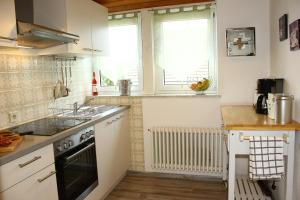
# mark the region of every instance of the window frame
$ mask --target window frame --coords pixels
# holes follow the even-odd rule
[[[137,41],[138,39],[138,49],[139,63],[137,71],[138,81],[138,83],[140,84],[131,86],[131,93],[133,94],[137,94],[143,92],[143,84],[144,86],[143,77],[143,67],[142,48],[142,27],[141,25],[142,21],[141,12],[128,12],[130,13],[137,13],[137,18],[138,36]],[[96,73],[99,78],[99,82],[98,86],[99,88],[99,92],[106,95],[114,95],[119,93],[119,89],[118,82],[116,85],[112,86],[101,86],[101,67],[98,67]],[[123,14],[127,14],[129,13],[127,12]]]
[[[213,33],[210,40],[211,42],[210,46],[211,46],[209,54],[210,54],[210,58],[208,61],[208,70],[211,71],[209,77],[212,81],[212,85],[209,89],[205,91],[205,94],[216,94],[218,89],[218,83],[217,58],[217,51],[216,36],[217,32],[216,27],[216,17],[215,11],[216,13],[215,5],[211,5],[210,20],[209,30],[212,34]],[[194,92],[188,87],[190,86],[186,84],[178,85],[164,85],[164,69],[163,69],[157,65],[155,58],[154,57],[154,61],[153,65],[155,72],[155,77],[154,81],[155,87],[155,94],[193,94]],[[155,34],[154,26],[152,26],[153,30],[152,31],[153,39],[154,37],[154,32]],[[155,52],[154,55],[155,57]],[[187,81],[182,81],[185,82]]]

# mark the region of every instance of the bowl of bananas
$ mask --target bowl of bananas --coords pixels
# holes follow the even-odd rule
[[[205,91],[209,88],[210,84],[210,83],[209,79],[204,78],[203,80],[196,82],[191,84],[190,89],[196,92],[196,94],[204,94],[204,90]]]

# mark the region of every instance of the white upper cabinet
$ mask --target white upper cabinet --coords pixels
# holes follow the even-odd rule
[[[16,24],[15,5],[14,0],[1,0],[0,3],[0,9],[1,7],[0,16],[0,46],[14,47],[16,46],[16,42],[14,40],[17,36]]]
[[[79,40],[78,44],[69,44],[70,52],[83,51],[91,49],[92,49],[92,28],[90,20],[91,7],[89,0],[67,0],[67,22],[68,32],[76,34],[80,36],[80,40]]]
[[[105,55],[109,52],[107,52],[108,48],[108,13],[107,8],[104,7],[98,4],[99,3],[91,2],[95,5],[93,5],[91,14],[92,14],[91,22],[92,24],[92,41],[93,49],[95,53],[100,53],[104,55]]]
[[[78,43],[76,44],[61,45],[59,46],[50,48],[40,51],[40,55],[55,54],[86,54],[88,55],[93,53],[96,54],[103,54],[107,51],[108,25],[108,10],[104,7],[97,3],[91,0],[54,0],[60,7],[64,7],[66,9],[54,9],[53,6],[51,11],[50,9],[44,12],[45,13],[49,12],[50,17],[53,13],[57,13],[58,16],[62,16],[63,11],[64,17],[63,23],[61,23],[61,19],[55,24],[55,28],[62,30],[69,33],[79,35],[80,38]],[[49,16],[44,14],[39,16],[45,19],[39,19],[41,20],[47,20],[46,16]],[[64,27],[58,27],[62,24],[64,24]],[[41,0],[44,1],[51,1],[49,0]]]

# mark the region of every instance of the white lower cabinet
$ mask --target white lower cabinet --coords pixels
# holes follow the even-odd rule
[[[0,199],[3,200],[42,200],[40,199],[47,200],[58,200],[58,196],[56,180],[55,169],[55,165],[53,164],[42,170],[10,188],[0,193]]]
[[[130,162],[130,135],[129,130],[128,111],[125,111],[95,125],[95,134],[97,157],[97,166],[98,170],[99,184],[97,188],[87,197],[88,200],[103,199],[113,188],[120,180],[129,168]]]
[[[53,145],[52,144],[8,163],[0,167],[0,200],[58,200],[58,195],[55,166],[54,161]],[[130,164],[130,137],[129,128],[128,111],[124,111],[109,118],[95,125],[95,136],[97,163],[99,185],[93,190],[85,200],[95,200],[104,199],[114,187],[118,183],[129,168]]]
[[[30,153],[14,160],[1,166],[0,167],[0,192],[1,192],[7,189],[31,176],[46,167],[54,163],[54,156],[53,145],[51,144]]]

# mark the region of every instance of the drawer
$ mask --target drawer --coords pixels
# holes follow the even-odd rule
[[[0,193],[0,199],[3,200],[58,200],[58,195],[56,178],[55,171],[55,165],[53,164],[31,176],[19,183],[8,189],[3,192]]]
[[[0,167],[0,192],[4,191],[5,190],[28,177],[44,168],[49,165],[54,163],[54,158],[53,145],[51,144],[45,147],[44,147],[26,155],[8,163],[1,166]]]

